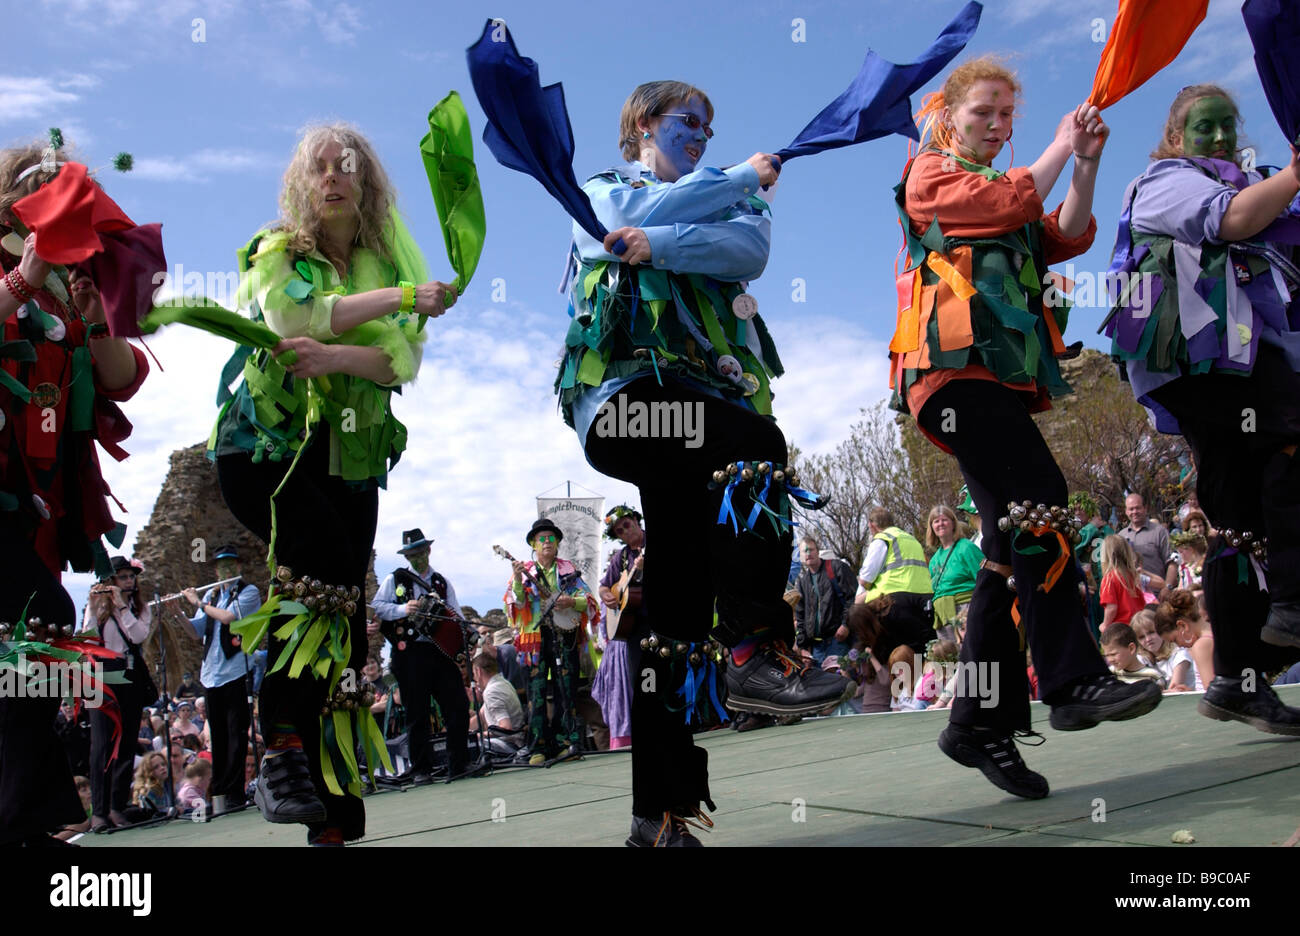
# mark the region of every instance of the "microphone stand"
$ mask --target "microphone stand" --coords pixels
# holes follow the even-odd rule
[[[156,625],[159,660],[157,668],[161,685],[161,698],[165,700],[163,717],[164,725],[164,746],[168,780],[168,798],[172,804],[167,818],[170,818],[178,813],[175,800],[176,788],[171,754],[170,707],[170,698],[167,685],[166,649],[163,637],[162,600],[155,589],[152,605],[152,611]]]

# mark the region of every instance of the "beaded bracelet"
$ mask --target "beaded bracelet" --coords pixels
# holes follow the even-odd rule
[[[32,299],[34,292],[26,282],[19,272],[15,269],[6,274],[3,279],[6,287],[20,304],[24,304]]]
[[[398,312],[409,314],[414,311],[415,299],[415,285],[409,282],[402,281],[398,284],[402,291],[402,300]]]

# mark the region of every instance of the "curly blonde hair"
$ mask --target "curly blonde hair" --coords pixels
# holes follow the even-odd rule
[[[356,171],[360,177],[359,226],[355,243],[371,250],[391,263],[390,238],[391,217],[396,201],[396,193],[370,142],[355,127],[342,123],[307,126],[297,144],[292,158],[284,174],[280,202],[281,217],[273,227],[289,235],[289,250],[303,255],[319,249],[325,251],[323,208],[315,181],[317,174],[316,155],[327,143],[336,142],[344,149],[343,171]],[[355,160],[355,170],[348,168],[349,160]]]

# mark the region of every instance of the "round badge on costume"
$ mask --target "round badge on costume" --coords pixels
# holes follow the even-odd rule
[[[741,378],[743,370],[737,358],[731,355],[723,355],[717,359],[717,369],[720,375],[734,382],[739,382]]]
[[[397,648],[398,650],[403,651],[406,649],[406,641],[398,641]]]
[[[33,389],[31,396],[31,402],[38,407],[47,408],[56,406],[61,398],[61,390],[56,384],[49,382],[42,382]]]
[[[7,252],[14,256],[21,257],[24,249],[24,239],[15,232],[10,232],[0,239],[0,243]]]
[[[757,313],[758,304],[755,298],[751,295],[747,293],[741,293],[735,297],[732,303],[732,311],[736,318],[740,320],[745,321],[752,319]]]
[[[757,393],[761,385],[757,377],[753,373],[744,372],[739,379],[739,383],[745,388],[744,396],[751,396]]]
[[[66,334],[66,326],[62,320],[55,318],[52,325],[44,331],[48,340],[57,342],[63,339]]]

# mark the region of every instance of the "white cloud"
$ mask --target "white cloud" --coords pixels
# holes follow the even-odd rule
[[[22,120],[43,119],[56,107],[66,107],[80,100],[79,95],[59,88],[49,78],[0,75],[0,124]]]
[[[317,12],[316,19],[322,35],[328,43],[341,45],[351,45],[355,43],[356,34],[364,29],[363,20],[359,9],[347,3],[337,3],[327,12]]]
[[[207,182],[213,174],[241,173],[262,168],[276,168],[280,163],[270,157],[247,150],[225,149],[206,149],[182,156],[137,156],[134,164],[133,175],[138,178],[161,181]]]
[[[90,89],[99,86],[102,82],[98,76],[81,73],[74,73],[62,79],[58,83],[59,87],[64,88]]]

